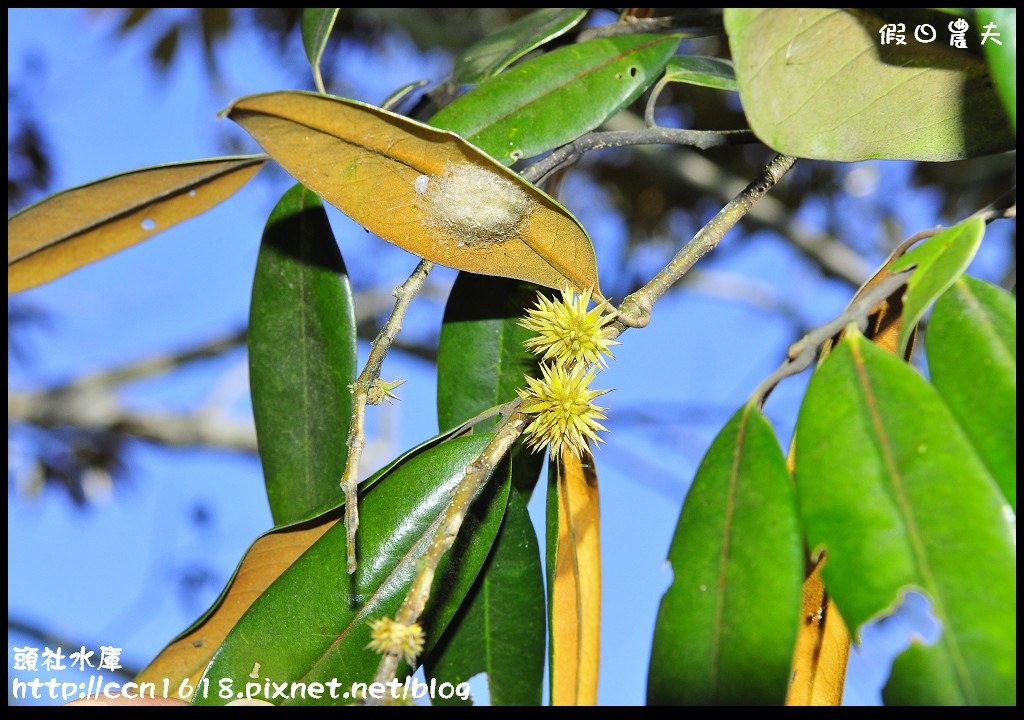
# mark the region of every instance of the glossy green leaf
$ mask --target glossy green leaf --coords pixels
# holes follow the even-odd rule
[[[572,8],[542,8],[523,17],[471,45],[456,61],[451,81],[458,84],[473,84],[495,75],[529,52],[563,34],[579,23],[587,13],[586,9]]]
[[[417,561],[430,542],[459,481],[492,436],[484,434],[453,439],[410,458],[361,497],[360,552],[364,559],[354,577],[346,574],[346,539],[343,523],[337,523],[317,541],[254,602],[228,636],[204,674],[214,688],[223,679],[230,679],[236,688],[243,688],[257,662],[261,681],[323,683],[336,679],[345,693],[350,682],[370,682],[380,657],[365,647],[370,640],[369,620],[397,612],[417,570]],[[509,483],[494,481],[474,503],[455,544],[442,561],[423,620],[427,653],[441,635],[472,586],[491,549],[508,503]],[[213,694],[206,698],[196,697],[195,704],[225,704],[225,700]],[[343,694],[336,698],[325,696],[319,702],[342,705],[352,701]],[[284,703],[302,703],[302,698],[291,698]],[[410,669],[402,662],[399,677]]]
[[[268,220],[258,258],[250,308],[249,357],[251,394],[259,449],[269,502],[276,526],[296,521],[339,498],[339,483],[347,458],[346,442],[352,406],[349,384],[355,380],[357,360],[355,315],[350,282],[321,201],[311,190],[297,184],[282,197]]]
[[[1001,104],[992,87],[984,61],[980,57],[941,41],[949,18],[933,11],[794,8],[727,8],[724,16],[744,110],[753,131],[762,141],[779,152],[800,157],[846,162],[874,158],[946,161],[1015,149],[1015,137],[1007,126]],[[881,44],[880,29],[889,22],[905,24],[906,44]],[[928,44],[915,41],[913,32],[919,21],[939,28],[940,41]]]
[[[804,551],[793,485],[771,426],[757,408],[749,404],[740,409],[722,429],[705,456],[688,493],[669,552],[675,579],[662,600],[656,622],[648,684],[647,704],[666,705],[781,705],[785,701],[801,603],[801,589],[804,576]]]
[[[362,103],[305,92],[285,91],[248,96],[235,101],[226,114],[242,126],[293,176],[369,230],[419,256],[456,269],[525,280],[557,288],[567,280],[579,288],[598,287],[596,260],[591,240],[581,225],[562,205],[459,136]]]
[[[936,301],[928,327],[926,343],[931,380],[948,406],[1016,512],[1016,300],[1011,294],[995,286],[967,276],[963,276]]]
[[[985,226],[983,219],[974,217],[949,228],[917,245],[891,264],[889,271],[893,273],[912,267],[916,267],[903,298],[903,314],[898,336],[896,354],[902,356],[919,321],[927,309],[967,268],[974,256],[983,238]]]
[[[51,195],[8,217],[8,294],[40,285],[140,242],[180,222],[203,213],[231,196],[255,175],[267,160],[266,156],[234,156],[160,165],[115,175]]]
[[[515,399],[517,389],[525,387],[525,375],[538,375],[538,359],[523,344],[534,334],[518,324],[536,302],[538,287],[527,283],[460,272],[453,286],[448,298],[438,346],[438,419],[440,428],[452,427],[492,407]]]
[[[893,355],[872,345],[853,327],[812,377],[799,415],[796,433],[796,486],[808,542],[813,551],[827,551],[824,582],[855,636],[866,621],[892,611],[906,592],[915,588],[927,594],[942,628],[941,638],[933,646],[912,651],[913,663],[898,659],[888,686],[896,698],[919,704],[950,702],[977,704],[1015,703],[1016,686],[1016,574],[1015,543],[1000,491],[937,392],[912,368]],[[928,683],[907,670],[915,669],[928,672]]]
[[[739,89],[731,62],[720,58],[685,55],[679,55],[671,58],[666,66],[664,80],[671,82],[677,82],[719,89],[735,91]]]
[[[360,492],[365,492],[405,463],[423,453],[447,441],[466,434],[470,427],[463,425],[435,436],[401,454],[368,478],[360,482]],[[308,515],[293,522],[280,525],[260,535],[250,548],[250,552],[260,541],[288,530],[301,530],[317,525],[331,518],[337,519],[346,502],[342,494],[329,504],[311,511]],[[177,637],[183,637],[200,626],[215,612],[228,593],[241,568],[245,558],[243,558],[217,600],[195,621]]]
[[[1008,115],[1014,132],[1016,128],[1016,8],[976,8],[977,28],[979,36],[984,35],[986,25],[993,24],[992,33],[1000,33],[997,38],[986,40],[983,46],[989,65],[991,75]],[[999,40],[1002,44],[996,43],[995,39]]]
[[[319,66],[329,37],[341,8],[304,8],[302,13],[301,30],[303,45],[308,60],[315,73],[319,75]]]
[[[425,665],[425,675],[441,682],[461,683],[481,672],[487,673],[491,706],[541,705],[545,652],[545,599],[538,541],[523,498],[513,489],[503,524],[487,561],[465,603]],[[456,696],[450,700],[434,698],[433,705],[467,705]]]
[[[524,343],[533,334],[518,324],[537,299],[538,287],[524,282],[460,273],[449,295],[438,347],[438,390],[437,399],[439,426],[443,428],[453,427],[492,407],[515,399],[517,389],[525,387],[525,375],[539,376],[538,358],[526,349]],[[531,452],[520,442],[512,450],[513,482],[528,497],[537,481],[544,459],[543,454]],[[486,430],[496,422],[496,418],[477,427]]]
[[[679,38],[673,35],[627,35],[609,38],[601,38],[561,48],[526,61],[478,85],[448,105],[431,119],[430,124],[456,132],[505,164],[510,164],[521,158],[534,156],[563,144],[596,127],[635,99],[654,82],[677,47]]]

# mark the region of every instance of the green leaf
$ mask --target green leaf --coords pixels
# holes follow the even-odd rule
[[[524,375],[538,376],[538,359],[523,345],[534,333],[518,325],[528,308],[535,304],[539,288],[528,283],[482,276],[464,272],[459,274],[448,297],[438,348],[438,418],[440,428],[452,427],[492,407],[516,399],[516,390],[525,386]]]
[[[140,242],[178,223],[202,213],[230,197],[256,174],[267,158],[263,156],[235,156],[160,165],[115,175],[54,194],[8,217],[8,294],[40,285]]]
[[[663,598],[657,618],[648,681],[648,705],[782,705],[785,701],[800,609],[804,566],[803,544],[794,491],[783,455],[770,425],[757,408],[749,404],[740,409],[722,429],[705,456],[688,493],[669,552],[675,579]]]
[[[724,16],[744,110],[754,134],[773,149],[790,155],[826,160],[853,161],[874,158],[946,161],[1015,149],[1015,138],[1006,125],[1000,103],[990,83],[983,59],[941,41],[926,45],[914,40],[913,32],[919,20],[945,31],[949,18],[933,11],[793,8],[727,8]],[[889,22],[905,23],[906,45],[881,44],[880,29]]]
[[[890,265],[889,271],[893,273],[912,267],[917,267],[909,281],[903,300],[903,315],[898,337],[896,354],[902,357],[917,324],[927,309],[966,269],[976,253],[984,234],[985,224],[981,218],[973,217],[945,230],[917,245]]]
[[[303,46],[308,60],[316,76],[320,74],[319,66],[329,37],[341,8],[304,8],[302,13],[301,30]]]
[[[1015,541],[1002,508],[1006,507],[997,486],[936,391],[913,369],[888,352],[873,346],[851,325],[845,338],[813,375],[799,414],[796,433],[796,485],[807,538],[812,551],[827,551],[823,580],[854,635],[867,621],[894,610],[905,592],[916,588],[930,597],[933,612],[943,627],[937,644],[913,652],[928,661],[911,666],[930,673],[926,683],[906,672],[911,665],[897,660],[888,688],[904,701],[925,704],[950,701],[973,704],[1015,703],[1016,684],[1016,576]]]
[[[533,334],[518,324],[537,299],[538,286],[517,281],[460,273],[449,295],[438,347],[438,388],[437,399],[439,426],[443,428],[453,427],[493,407],[515,399],[517,389],[525,387],[525,375],[539,377],[539,364],[536,356],[527,350],[524,343]],[[518,441],[512,451],[513,483],[528,497],[539,476],[544,459],[543,453],[533,453]],[[486,431],[496,422],[496,418],[477,427]]]
[[[447,441],[466,434],[470,427],[462,425],[428,439],[419,445],[404,452],[359,484],[360,493],[364,493],[370,488],[410,460]],[[344,496],[339,496],[329,504],[311,511],[308,515],[291,523],[279,525],[260,535],[250,548],[250,551],[257,547],[261,540],[284,533],[289,530],[301,531],[309,529],[331,519],[338,520],[345,503]],[[180,639],[200,626],[217,610],[219,605],[223,602],[245,561],[244,556],[232,576],[216,601],[195,621],[177,637]],[[269,546],[274,547],[273,541]]]
[[[578,288],[598,287],[596,259],[590,238],[576,219],[558,202],[458,136],[356,101],[303,92],[287,91],[248,96],[235,101],[226,113],[251,134],[290,174],[367,229],[421,257],[460,270],[521,279],[551,287],[564,286],[566,278]]]
[[[487,672],[491,706],[541,705],[543,672],[545,656],[545,600],[538,542],[523,498],[513,489],[503,524],[487,561],[466,601],[439,644],[424,665],[426,677],[458,684],[481,672]],[[456,696],[449,700],[434,698],[433,705],[460,705],[465,704]]]
[[[928,327],[926,343],[931,380],[1016,512],[1016,302],[1013,296],[998,287],[963,275],[936,303]]]
[[[991,32],[998,32],[1002,44],[998,44],[992,39],[986,40],[983,46],[989,65],[990,72],[998,93],[1008,114],[1014,133],[1016,129],[1016,8],[977,8],[976,12],[978,33],[983,35],[985,26],[993,22],[996,26]]]
[[[323,683],[336,679],[344,693],[350,683],[371,681],[380,656],[365,648],[370,638],[368,620],[397,612],[417,570],[417,561],[430,542],[462,476],[492,437],[485,434],[453,439],[410,458],[367,492],[361,501],[360,551],[364,559],[354,577],[346,575],[346,538],[343,523],[337,523],[315,543],[256,600],[226,638],[204,675],[215,688],[222,679],[230,679],[238,690],[243,688],[257,662],[261,681]],[[473,584],[489,553],[508,502],[509,483],[494,482],[477,498],[454,545],[440,564],[423,620],[427,653],[443,632]],[[193,699],[195,704],[224,704],[225,700],[214,694]],[[321,703],[348,704],[352,698],[323,696]],[[302,704],[302,698],[291,698],[283,704]],[[402,676],[410,669],[402,662],[398,675]]]
[[[350,282],[320,198],[303,186],[298,184],[286,192],[272,212],[265,229],[256,268],[250,311],[249,353],[250,383],[258,443],[269,501],[275,525],[283,525],[308,517],[310,512],[337,501],[341,493],[338,484],[347,461],[346,442],[353,401],[348,386],[355,379],[357,359],[355,315]]]
[[[510,164],[522,158],[534,156],[570,141],[599,125],[632,102],[655,81],[678,45],[679,37],[672,35],[627,35],[610,38],[601,38],[561,48],[526,61],[478,85],[445,107],[430,120],[431,125],[456,132],[503,163]]]
[[[586,9],[547,8],[540,9],[521,18],[473,44],[458,57],[452,75],[452,82],[459,84],[473,84],[497,74],[527,53],[560,36],[578,24],[587,13]]]
[[[668,82],[678,82],[712,88],[735,91],[739,89],[731,62],[720,58],[684,55],[679,55],[671,58],[666,66],[664,80]]]

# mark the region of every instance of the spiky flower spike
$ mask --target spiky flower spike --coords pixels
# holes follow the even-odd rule
[[[370,621],[371,635],[371,641],[366,647],[380,653],[390,653],[402,656],[411,666],[424,647],[424,632],[418,622],[408,625],[400,623],[386,616]]]
[[[612,356],[609,346],[619,344],[608,337],[610,330],[607,326],[615,316],[605,312],[611,307],[606,299],[588,311],[593,290],[589,289],[577,294],[568,288],[563,288],[561,299],[552,300],[540,293],[536,306],[528,311],[528,317],[518,323],[523,327],[536,332],[537,336],[526,341],[527,348],[537,354],[541,354],[543,360],[553,362],[557,365],[589,365],[595,363],[605,367],[605,355]]]
[[[601,442],[597,430],[608,431],[597,421],[607,418],[602,412],[604,408],[593,405],[593,399],[609,391],[605,390],[589,390],[588,386],[595,376],[595,369],[579,364],[568,370],[562,365],[549,366],[545,364],[541,366],[542,378],[526,377],[530,389],[518,391],[524,400],[522,411],[537,415],[524,431],[529,446],[536,451],[550,444],[551,457],[558,457],[563,449],[567,449],[579,458],[588,447],[588,439]]]

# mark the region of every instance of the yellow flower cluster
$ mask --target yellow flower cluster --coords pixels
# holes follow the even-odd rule
[[[371,635],[371,641],[366,647],[380,654],[389,653],[402,656],[411,666],[424,647],[424,633],[422,627],[417,623],[406,625],[386,616],[370,621]]]
[[[605,419],[604,408],[595,405],[592,400],[608,391],[588,389],[598,367],[605,368],[605,356],[611,356],[610,345],[618,344],[611,339],[612,330],[608,326],[614,316],[606,313],[610,304],[605,300],[588,310],[592,294],[590,288],[579,294],[566,287],[559,299],[550,299],[541,293],[535,307],[528,310],[528,317],[519,324],[537,334],[526,342],[527,348],[542,357],[541,378],[526,377],[528,388],[519,391],[524,401],[523,412],[536,415],[524,431],[529,446],[536,451],[550,445],[551,457],[558,457],[564,449],[579,457],[589,448],[590,441],[601,442],[597,430],[608,431],[599,421]]]

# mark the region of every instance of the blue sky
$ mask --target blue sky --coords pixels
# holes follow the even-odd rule
[[[32,497],[24,492],[32,436],[19,429],[9,435],[8,581],[10,614],[85,644],[122,646],[126,663],[141,667],[215,598],[246,547],[271,524],[257,458],[213,450],[173,450],[131,442],[124,456],[129,482],[82,511],[52,488]],[[601,703],[642,704],[655,614],[672,575],[664,560],[687,487],[704,451],[721,425],[780,360],[787,344],[795,339],[791,325],[756,307],[694,288],[669,295],[655,310],[650,328],[628,332],[600,386],[617,389],[606,397],[612,441],[596,453],[601,481],[604,594]],[[310,77],[297,35],[279,64],[262,46],[267,41],[250,27],[234,32],[219,58],[224,77],[216,86],[207,81],[199,47],[186,45],[164,79],[154,75],[139,37],[114,40],[116,19],[80,10],[9,10],[9,84],[24,88],[44,130],[55,169],[51,191],[142,166],[224,154],[217,138],[229,136],[255,150],[243,132],[215,115],[235,97],[254,92],[309,87]],[[174,351],[244,326],[258,244],[268,211],[291,182],[282,172],[266,173],[225,204],[138,246],[16,298],[45,312],[48,321],[22,331],[28,361],[10,357],[9,386],[23,389],[41,387],[162,351]],[[753,279],[769,296],[785,297],[810,325],[824,322],[840,312],[852,293],[846,285],[816,276],[808,262],[771,233],[759,232],[723,258],[710,257],[700,268]],[[248,422],[251,417],[243,349],[168,376],[126,385],[119,398],[128,407],[190,411],[203,407]],[[452,61],[441,52],[420,53],[399,33],[374,48],[348,42],[328,63],[329,90],[378,104],[397,86],[422,77],[441,78]],[[400,392],[401,402],[381,411],[371,408],[370,434],[387,439],[377,464],[436,433],[434,366],[397,352],[388,357],[384,377],[409,379]],[[841,222],[863,236],[880,235],[875,208],[885,204],[908,232],[936,224],[938,198],[908,188],[909,164],[868,163],[866,192],[843,201]],[[395,286],[415,267],[416,258],[372,236],[332,209],[331,221],[357,288]],[[876,703],[887,660],[910,626],[922,627],[921,606],[915,600],[911,611],[882,630],[865,633],[864,655],[853,658],[847,700]],[[577,174],[567,184],[565,202],[593,235],[600,259],[609,259],[621,228],[604,190]],[[788,442],[805,377],[781,385],[765,408],[784,444]],[[407,323],[412,337],[431,337],[439,325],[444,303],[422,298],[415,302]],[[1008,233],[996,229],[976,261],[976,273],[990,278],[1009,252]],[[652,270],[685,237],[686,221],[650,255]],[[800,215],[812,228],[825,225],[823,209],[811,200]],[[659,423],[619,422],[639,410],[654,413]],[[194,593],[183,593],[180,577],[190,572],[202,581]],[[455,273],[441,269],[431,280],[448,287]],[[9,632],[9,679],[13,678],[10,648],[29,641]],[[697,421],[679,408],[701,408]],[[543,518],[541,503],[531,503],[531,514]]]

